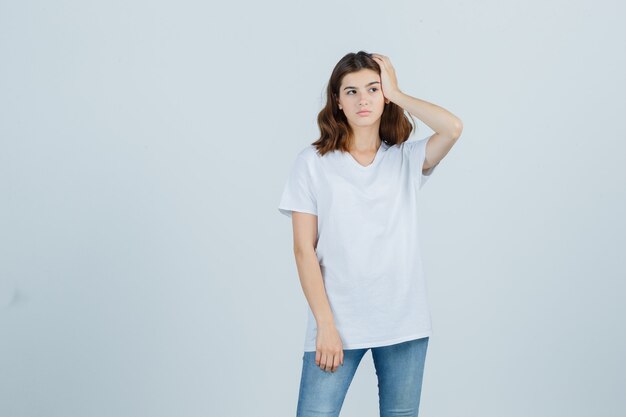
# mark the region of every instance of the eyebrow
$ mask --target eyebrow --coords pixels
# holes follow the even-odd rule
[[[366,87],[371,85],[374,84],[379,84],[381,83],[377,81],[373,81],[369,83],[366,86]],[[348,86],[343,88],[345,89],[343,90],[348,89],[353,89],[357,88],[353,86]]]

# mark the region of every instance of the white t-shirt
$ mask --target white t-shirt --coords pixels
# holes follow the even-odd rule
[[[417,195],[438,164],[432,167],[423,175],[422,170],[428,138],[390,146],[383,141],[372,163],[367,166],[361,165],[349,152],[333,151],[321,157],[313,145],[309,145],[297,154],[277,209],[290,218],[293,210],[317,215],[318,237],[316,251],[335,324],[342,340],[344,349],[384,346],[432,335],[431,320],[427,296],[427,291],[418,238]],[[317,323],[307,302],[308,321],[303,351],[316,351]]]

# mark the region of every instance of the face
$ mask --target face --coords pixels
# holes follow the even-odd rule
[[[349,73],[344,76],[339,91],[339,95],[337,99],[340,108],[346,116],[350,124],[358,126],[367,126],[378,122],[384,110],[385,99],[381,89],[380,77],[378,73],[369,69],[362,69],[357,72]],[[370,112],[359,113],[363,111],[368,111]]]

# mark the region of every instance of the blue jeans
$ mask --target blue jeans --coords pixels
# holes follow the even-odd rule
[[[429,338],[425,337],[387,346],[344,350],[344,364],[339,366],[335,372],[326,372],[314,363],[316,352],[304,352],[297,410],[297,417],[338,417],[349,386],[360,362],[367,350],[371,349],[378,381],[379,409],[381,417],[404,416],[418,417],[418,415],[425,359]]]

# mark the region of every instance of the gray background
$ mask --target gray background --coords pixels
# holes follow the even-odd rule
[[[623,120],[625,111],[623,1],[558,1],[316,2],[86,1],[0,1],[0,417],[45,416],[295,416],[306,309],[292,253],[291,222],[276,209],[294,155],[318,137],[316,119],[332,67],[345,53],[361,49],[390,56],[403,92],[443,106],[464,120],[464,133],[427,184],[421,198],[422,243],[435,332],[429,344],[420,411],[422,416],[622,416],[626,413],[624,352],[626,212]],[[348,392],[341,416],[377,416],[376,375],[368,352]],[[412,141],[431,134],[422,122]]]

